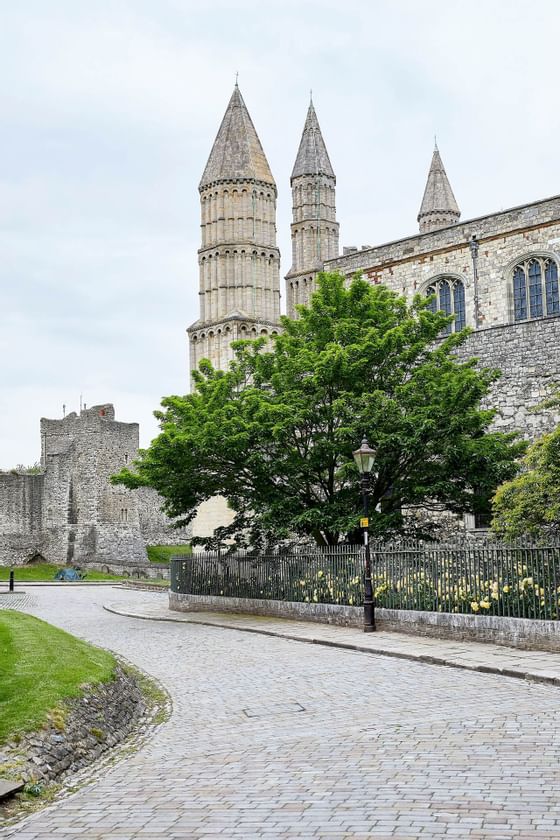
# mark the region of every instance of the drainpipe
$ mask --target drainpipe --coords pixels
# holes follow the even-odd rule
[[[473,281],[474,303],[474,323],[475,329],[479,328],[480,315],[479,300],[478,271],[478,261],[479,243],[477,239],[477,234],[472,234],[469,244],[473,266]]]

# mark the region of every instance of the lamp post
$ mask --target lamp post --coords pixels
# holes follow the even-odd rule
[[[365,586],[364,609],[364,632],[371,632],[375,630],[375,621],[373,591],[371,576],[371,565],[369,537],[368,501],[369,481],[376,453],[370,447],[365,436],[360,448],[352,453],[361,477],[361,485],[363,504],[363,517],[361,521],[365,550],[365,563],[364,582]]]

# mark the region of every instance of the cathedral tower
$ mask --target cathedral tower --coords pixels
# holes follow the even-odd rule
[[[420,233],[424,233],[456,224],[459,220],[461,215],[444,167],[438,148],[436,143],[434,150],[425,190],[420,210],[417,219],[419,223]]]
[[[292,266],[286,277],[287,305],[287,315],[292,318],[296,317],[295,305],[308,303],[313,290],[317,273],[322,270],[325,261],[338,257],[339,239],[339,226],[336,220],[335,191],[336,180],[312,101],[308,111],[299,148],[291,177],[293,216],[291,227],[292,249]]]
[[[270,334],[279,330],[280,304],[279,271],[280,255],[276,243],[276,185],[259,139],[239,89],[236,83],[199,185],[201,208],[201,246],[198,252],[200,318],[188,328],[190,350],[190,369],[196,369],[201,359],[208,358],[216,368],[225,369],[233,357],[230,345],[233,340]]]

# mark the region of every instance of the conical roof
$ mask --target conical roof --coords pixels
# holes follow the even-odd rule
[[[215,140],[199,186],[203,187],[211,183],[222,180],[252,179],[276,185],[261,144],[237,84],[236,84]]]
[[[303,175],[323,174],[333,178],[335,177],[313,104],[310,102],[301,140],[291,177],[292,179]]]
[[[425,215],[436,212],[439,213],[446,213],[460,217],[460,211],[447,176],[437,145],[434,150],[425,190],[420,210],[418,216],[418,220]]]

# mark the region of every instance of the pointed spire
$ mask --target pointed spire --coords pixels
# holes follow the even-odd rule
[[[245,179],[256,180],[276,185],[261,144],[243,99],[236,80],[235,87],[221,124],[199,185],[200,188],[217,181]]]
[[[431,230],[448,226],[457,223],[461,214],[446,173],[439,151],[435,137],[434,139],[434,149],[426,186],[418,218],[421,233]]]
[[[304,175],[322,174],[333,178],[335,177],[313,104],[312,97],[310,97],[310,103],[299,148],[291,177],[292,179]]]

